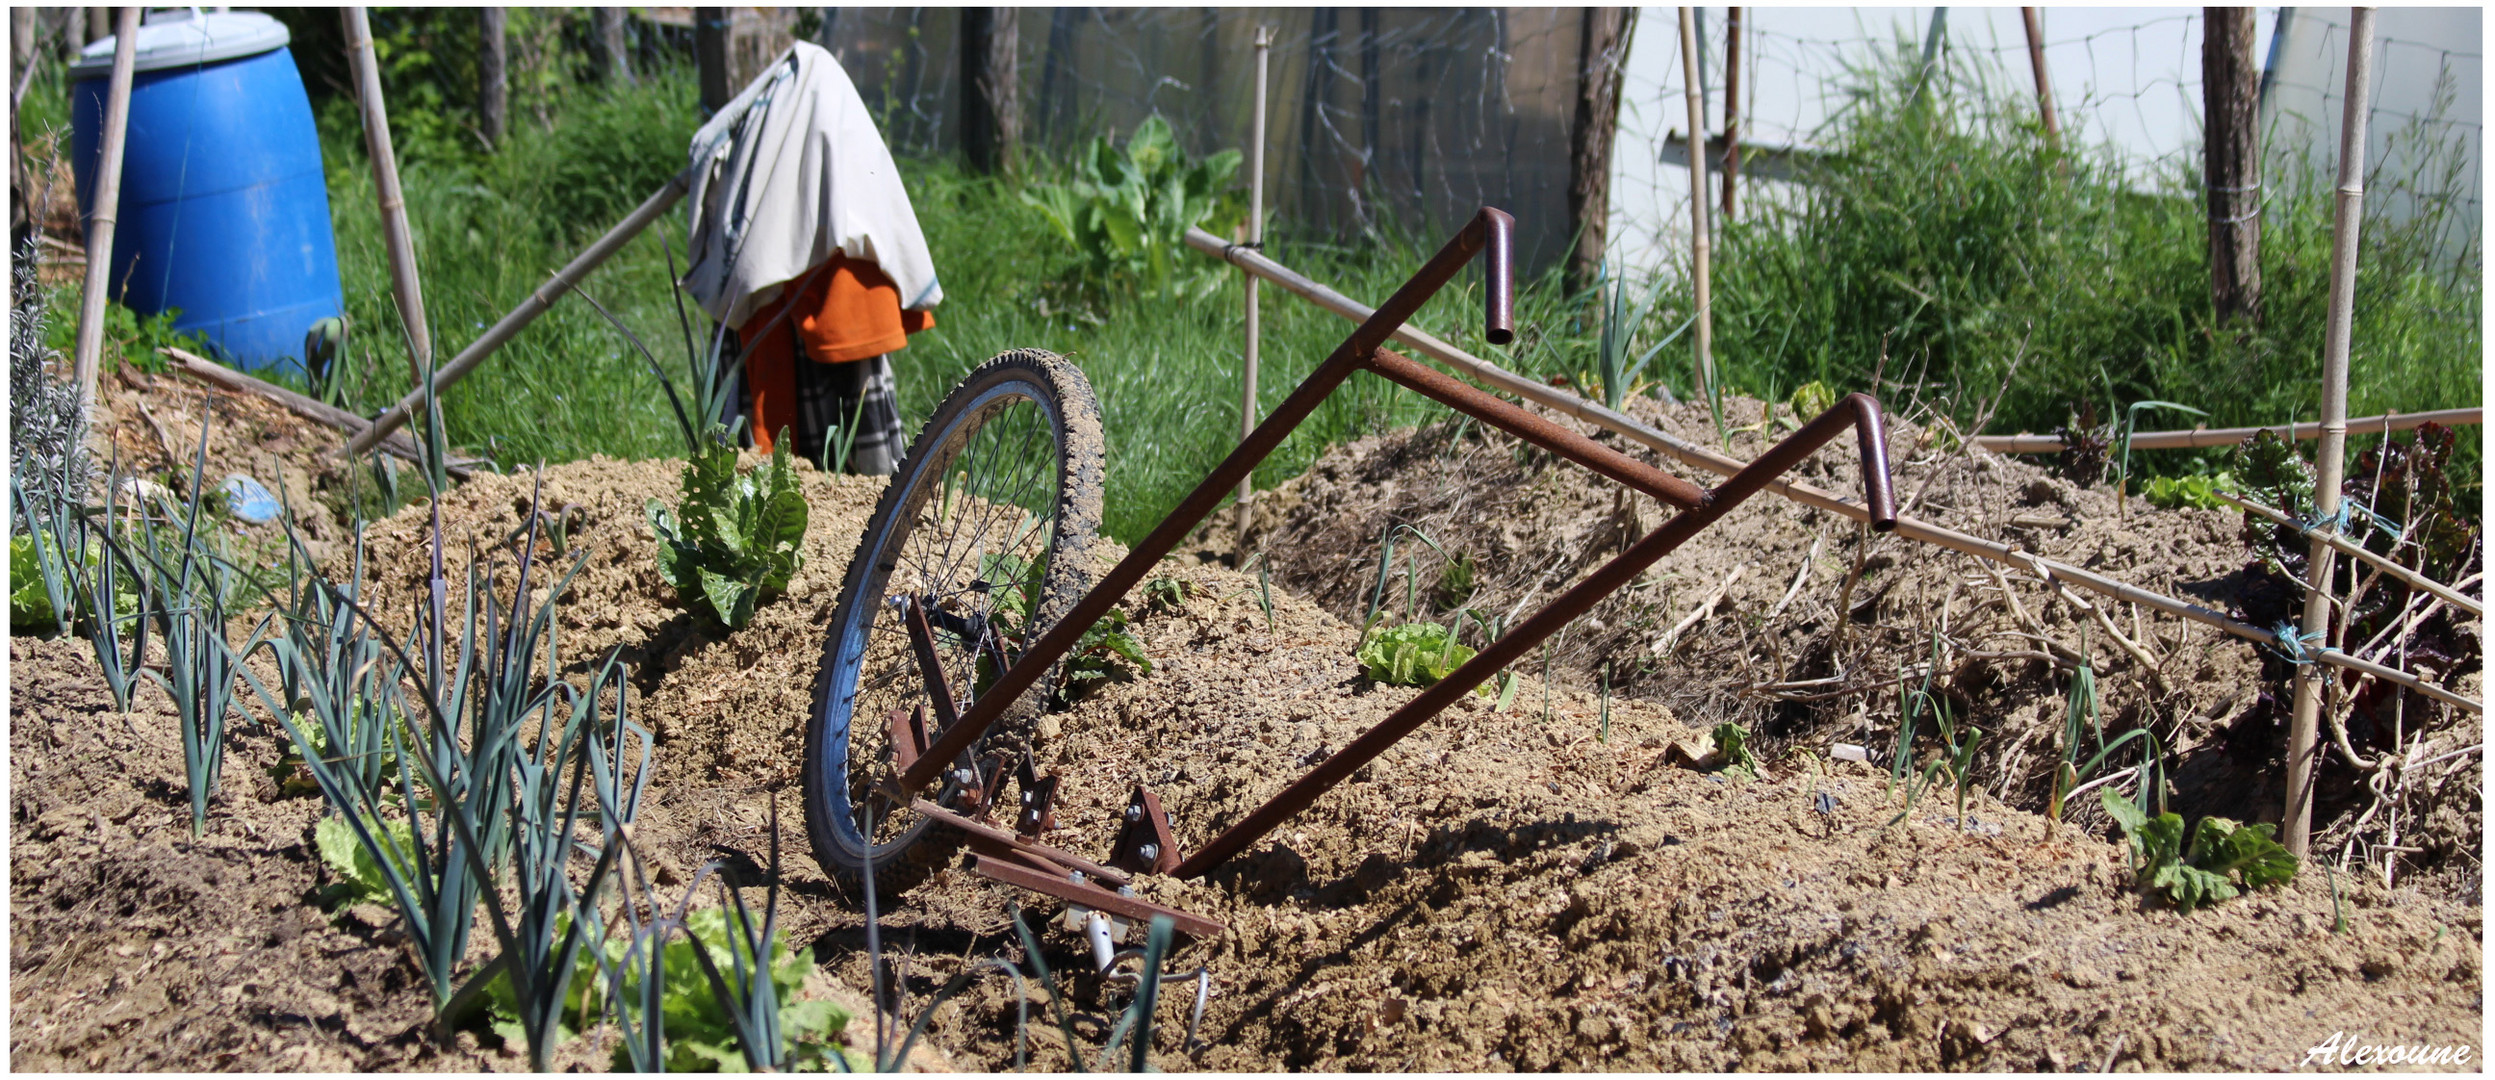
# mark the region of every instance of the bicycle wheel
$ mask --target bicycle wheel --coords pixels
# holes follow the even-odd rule
[[[1078,368],[1050,352],[1017,349],[985,362],[952,391],[923,428],[885,490],[852,559],[829,630],[808,724],[802,779],[809,836],[817,859],[831,877],[857,887],[871,861],[877,894],[886,898],[912,887],[943,862],[954,846],[929,839],[933,822],[887,799],[876,785],[895,771],[889,717],[893,711],[928,708],[931,698],[904,619],[912,599],[925,611],[949,692],[965,714],[991,680],[1089,589],[1093,579],[1091,550],[1101,513],[1102,435],[1095,396]],[[1024,750],[1053,680],[1043,678],[1007,712],[975,751]],[[933,796],[944,804],[959,792],[950,778]],[[931,707],[926,721],[931,741],[937,724]]]

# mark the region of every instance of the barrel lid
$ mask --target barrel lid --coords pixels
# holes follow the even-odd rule
[[[137,37],[134,71],[141,72],[199,65],[257,55],[287,46],[291,37],[283,24],[265,13],[247,11],[237,12],[186,7],[152,11],[145,15]],[[109,35],[87,45],[71,68],[72,80],[108,77],[112,70],[116,38]]]

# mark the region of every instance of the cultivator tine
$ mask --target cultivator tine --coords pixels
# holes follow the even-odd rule
[[[934,633],[921,599],[914,595],[907,598],[904,608],[904,620],[940,733],[952,728],[958,716],[955,701],[935,647]]]
[[[1108,861],[1111,866],[1134,873],[1168,873],[1180,864],[1174,833],[1156,795],[1139,785],[1134,788],[1122,816],[1122,824]]]
[[[980,876],[1059,898],[1072,905],[1147,924],[1156,916],[1169,916],[1176,930],[1202,940],[1220,936],[1226,929],[1224,922],[1156,904],[1120,891],[1115,891],[1068,876],[1054,876],[1015,862],[1003,861],[983,855],[974,857],[970,870]]]
[[[888,713],[888,722],[897,770],[905,771],[925,753],[929,742],[925,728],[925,706],[919,706],[909,709],[895,708]]]
[[[1025,840],[1031,840],[1054,828],[1053,805],[1058,779],[1054,774],[1044,778],[1038,777],[1027,754],[1017,770],[1017,782],[1020,793],[1020,805],[1015,828],[1017,836]]]

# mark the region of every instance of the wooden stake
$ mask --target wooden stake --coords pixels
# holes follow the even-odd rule
[[[2339,514],[2344,463],[2348,372],[2353,295],[2359,250],[2374,21],[2373,7],[2351,8],[2342,141],[2338,174],[2322,393],[2322,432],[2317,446],[2316,513],[2323,522],[2329,522]],[[2301,860],[2309,851],[2321,679],[2329,677],[2318,664],[2299,665],[2289,737],[2288,779],[2284,813],[2283,845]],[[2323,538],[2315,537],[2309,546],[2307,596],[2301,630],[2320,648],[2330,620],[2330,593],[2335,551]]]
[[[480,39],[478,58],[478,119],[481,138],[489,151],[500,147],[504,140],[508,121],[507,42],[506,38],[507,12],[502,7],[486,6],[477,10]]]
[[[1711,356],[1710,249],[1706,171],[1706,134],[1698,72],[1697,45],[1692,8],[1680,7],[1679,17],[1689,131],[1692,228],[1692,271],[1695,296],[1693,391],[1700,400],[1712,400],[1714,373]]]
[[[86,273],[73,355],[81,425],[91,421],[104,332],[122,168],[135,62],[135,42],[140,24],[140,7],[121,8],[104,120],[100,158],[94,175],[92,209],[85,229]]]
[[[1589,286],[1600,276],[1607,239],[1608,191],[1624,64],[1636,8],[1589,7],[1582,9],[1577,92],[1570,132],[1569,224],[1575,240],[1566,268],[1565,287],[1572,294]]]
[[[2040,115],[2048,147],[2058,150],[2061,144],[2058,117],[2054,106],[2044,54],[2044,43],[2037,7],[2022,7],[2021,11]]]
[[[700,98],[704,117],[714,114],[733,99],[729,68],[730,9],[722,7],[695,7],[694,12],[695,47]]]
[[[962,144],[973,171],[991,176],[1013,172],[1021,125],[1017,72],[1018,8],[965,7],[960,10],[963,119]]]
[[[592,7],[592,52],[594,77],[599,81],[611,85],[634,86],[635,80],[630,68],[626,39],[627,15],[624,8]]]
[[[396,167],[393,145],[366,8],[351,7],[344,9],[347,49],[361,104],[368,154],[373,168],[385,247],[389,259],[395,298],[409,346],[410,386],[421,386],[433,355],[414,252]]]
[[[2254,61],[2255,11],[2245,7],[2205,7],[2203,55],[2205,188],[2209,255],[2209,288],[2215,316],[2221,325],[2240,319],[2258,324],[2261,310],[2260,240],[2262,177],[2258,135],[2257,97],[2260,74]]]
[[[1722,183],[1723,216],[1729,221],[1736,213],[1740,155],[1739,133],[1742,13],[1742,7],[1732,6],[1727,9],[1726,88],[1724,106],[1726,161]]]

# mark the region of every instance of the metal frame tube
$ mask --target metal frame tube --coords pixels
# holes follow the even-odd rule
[[[1399,709],[1195,853],[1171,873],[1180,878],[1200,876],[1235,855],[1308,806],[1421,725],[1519,659],[1756,492],[1849,426],[1857,429],[1863,460],[1866,495],[1875,531],[1895,527],[1895,511],[1887,474],[1882,426],[1876,401],[1856,393],[1809,423],[1703,497],[1699,504],[1680,514],[1595,571]]]
[[[1367,357],[1478,254],[1486,253],[1485,333],[1494,343],[1512,337],[1511,285],[1512,217],[1496,209],[1484,208],[1411,279],[1360,326],[1138,545],[987,690],[958,721],[943,731],[925,755],[897,778],[898,795],[905,798],[921,790],[980,736],[1100,619],[1197,525],[1350,375],[1365,366]]]
[[[1365,366],[1378,375],[1543,448],[1603,476],[1685,510],[1699,506],[1708,498],[1705,490],[1467,384],[1380,347]]]

